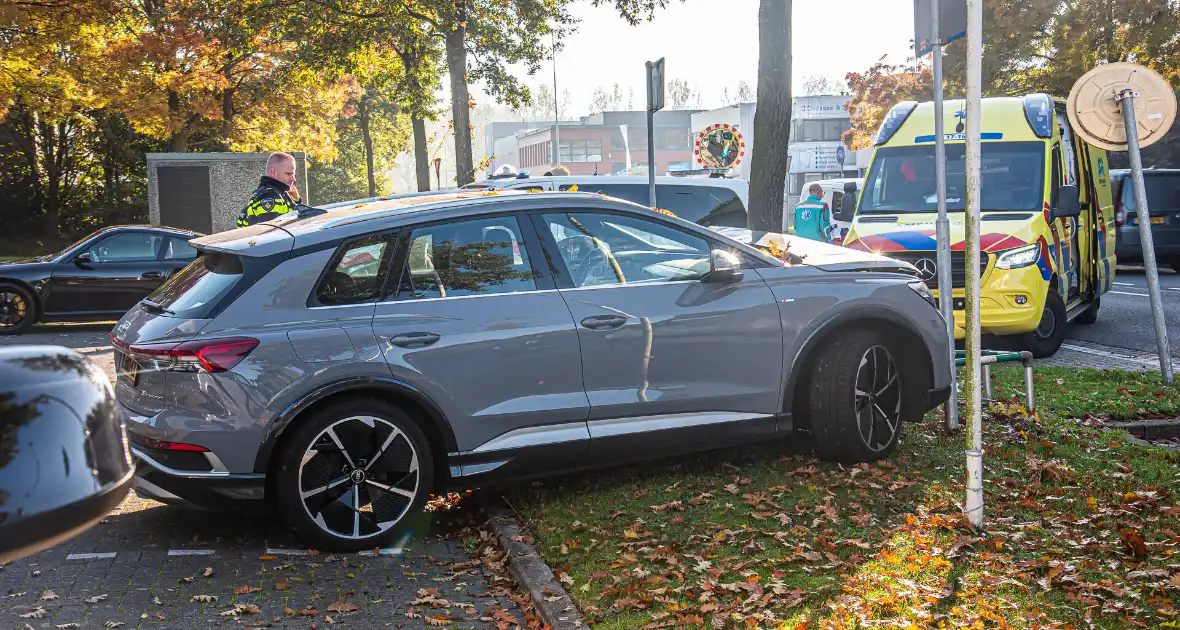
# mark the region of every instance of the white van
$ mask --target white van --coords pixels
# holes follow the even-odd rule
[[[845,192],[846,184],[854,184],[857,196],[863,184],[863,178],[839,178],[805,182],[796,204],[801,202],[809,196],[809,188],[816,183],[824,189],[824,200],[828,205],[831,213],[832,239],[833,244],[842,244],[852,223],[852,216],[844,220],[837,220]],[[794,204],[788,209],[784,209],[783,224],[784,233],[793,234]]]
[[[657,207],[668,211],[685,220],[709,227],[713,226],[746,228],[749,186],[746,180],[721,177],[656,176]],[[484,180],[465,185],[463,189],[499,189],[551,191],[566,190],[575,185],[579,191],[598,193],[646,206],[649,205],[649,184],[646,176],[611,176],[565,176],[501,178]]]

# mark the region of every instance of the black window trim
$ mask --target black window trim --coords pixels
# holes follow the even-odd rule
[[[330,249],[334,250],[328,262],[320,272],[310,290],[306,303],[308,308],[320,309],[337,308],[354,308],[362,306],[371,306],[379,302],[388,284],[389,278],[389,266],[386,267],[386,274],[376,296],[372,299],[359,302],[336,304],[326,304],[319,301],[318,296],[319,290],[329,273],[336,267],[351,244],[370,238],[385,237],[389,238],[392,254],[391,261],[397,254],[396,248],[400,240],[400,233],[404,228],[387,229],[353,236],[342,239],[333,246],[323,249]]]
[[[475,297],[485,297],[509,295],[526,295],[555,289],[554,270],[541,268],[538,263],[546,257],[532,223],[528,217],[528,212],[514,209],[491,213],[467,215],[438,219],[402,226],[390,265],[390,269],[376,304],[381,305],[421,302],[421,299],[402,298],[393,292],[400,286],[400,279],[407,269],[409,251],[413,232],[418,229],[448,224],[491,219],[508,216],[515,218],[520,229],[520,234],[533,276],[535,288],[531,290],[506,293],[491,293],[484,295],[455,296],[451,298],[440,297],[428,299],[467,299]]]

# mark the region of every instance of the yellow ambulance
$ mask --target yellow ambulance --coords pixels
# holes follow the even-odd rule
[[[1111,289],[1115,267],[1115,226],[1107,152],[1089,145],[1072,131],[1065,112],[1065,101],[1039,93],[1020,97],[983,98],[982,107],[980,306],[982,333],[1014,337],[1018,347],[1032,351],[1038,357],[1051,356],[1061,346],[1067,324],[1095,322],[1102,294]],[[933,104],[905,101],[893,107],[881,125],[845,246],[884,254],[914,264],[933,291],[938,295],[935,220],[937,215]],[[957,338],[964,337],[964,149],[966,114],[964,100],[948,100],[944,105],[947,170],[947,199],[952,249],[952,292]]]

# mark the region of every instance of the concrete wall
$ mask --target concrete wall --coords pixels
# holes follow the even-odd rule
[[[161,217],[157,170],[161,166],[206,166],[209,170],[209,189],[211,222],[213,231],[218,232],[235,228],[237,217],[259,183],[260,178],[265,172],[265,165],[270,153],[147,153],[149,219],[152,224],[160,224]],[[308,188],[306,155],[302,152],[289,152],[296,158],[296,177],[302,203],[312,205],[312,195]]]

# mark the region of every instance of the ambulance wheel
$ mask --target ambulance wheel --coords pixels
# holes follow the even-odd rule
[[[1075,323],[1085,325],[1096,323],[1100,306],[1100,297],[1095,297],[1087,309],[1078,315],[1072,322]]]
[[[1067,315],[1064,301],[1055,289],[1050,289],[1047,295],[1045,307],[1040,321],[1036,329],[1022,336],[1020,346],[1030,351],[1035,358],[1047,358],[1052,356],[1058,351],[1064,340],[1066,329],[1066,319]]]

